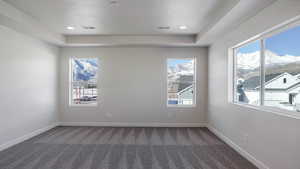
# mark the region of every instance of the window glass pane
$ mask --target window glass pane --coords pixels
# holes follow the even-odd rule
[[[259,105],[260,95],[260,44],[260,40],[253,42],[236,49],[235,72],[235,91],[234,93],[236,102],[245,103],[256,105]]]
[[[195,75],[194,68],[195,70],[194,63],[194,59],[168,59],[167,61],[168,75],[168,90],[167,88],[168,94],[168,104],[171,105],[193,105],[194,103],[194,81],[195,77],[193,76]]]
[[[98,91],[97,90],[97,80],[98,62],[96,58],[72,58],[72,80],[71,84],[72,90],[72,104],[96,104],[97,102]]]
[[[264,104],[267,106],[273,106],[282,108],[290,110],[300,110],[300,95],[298,95],[300,90],[300,28],[299,26],[267,38],[265,41],[266,48],[265,53],[265,89]]]

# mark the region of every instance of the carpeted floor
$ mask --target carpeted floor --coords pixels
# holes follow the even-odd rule
[[[32,139],[0,152],[0,168],[3,169],[255,169],[257,168],[232,149],[227,145],[221,141],[206,128],[154,128],[92,127],[57,127]]]

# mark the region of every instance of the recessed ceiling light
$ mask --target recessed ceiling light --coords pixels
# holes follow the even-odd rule
[[[74,30],[75,28],[71,26],[65,27],[69,30]]]
[[[184,30],[188,29],[187,28],[187,26],[186,25],[183,25],[179,26],[179,29]]]

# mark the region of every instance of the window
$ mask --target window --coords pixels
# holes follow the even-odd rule
[[[169,106],[174,106],[179,105],[186,106],[190,106],[195,104],[195,59],[193,58],[184,58],[182,59],[167,59],[167,102]]]
[[[300,99],[300,95],[298,95],[300,91],[300,45],[300,26],[298,26],[275,35],[265,38],[265,75],[264,94],[265,92],[264,101],[264,105],[268,106],[279,107],[284,109],[293,110],[299,110]],[[298,103],[298,108],[296,107]]]
[[[276,34],[272,33],[261,37],[257,40],[233,49],[234,51],[234,102],[239,103],[244,103],[261,106],[276,107],[287,110],[296,111],[300,111],[300,45],[300,25],[280,32]]]
[[[97,58],[72,58],[71,61],[71,101],[70,101],[72,105],[96,105],[97,103],[98,90],[97,89],[97,78],[98,66],[98,62]]]
[[[258,105],[260,101],[260,92],[258,86],[260,86],[260,58],[261,60],[260,53],[260,41],[256,41],[236,49],[236,53],[235,62],[236,63],[235,70],[235,100],[238,102],[251,104],[256,105]]]

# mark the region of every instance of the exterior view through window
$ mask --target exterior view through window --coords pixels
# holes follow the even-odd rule
[[[97,87],[97,78],[98,66],[98,62],[97,58],[72,58],[71,61],[71,70],[72,68],[71,75],[71,104],[76,105],[84,105],[82,104],[96,105],[97,103],[97,98],[98,94]]]
[[[168,105],[194,105],[195,103],[195,59],[193,58],[184,58],[182,59],[167,59],[167,84],[168,82],[167,91],[167,99]]]
[[[277,107],[288,110],[295,111],[300,111],[300,35],[300,26],[298,26],[284,31],[250,43],[238,48],[235,48],[235,67],[234,81],[235,87],[234,94],[235,102],[266,106]],[[262,50],[260,46],[264,47]]]
[[[235,85],[236,91],[236,97],[235,99],[243,103],[247,103],[255,105],[259,105],[260,95],[260,91],[258,87],[260,86],[260,58],[261,60],[260,53],[260,41],[256,41],[251,43],[250,43],[240,48],[236,49],[236,56],[235,60],[236,65],[235,68],[236,68],[235,72],[236,86]]]

